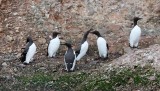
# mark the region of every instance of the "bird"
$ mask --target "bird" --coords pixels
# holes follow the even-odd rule
[[[26,43],[27,43],[25,48],[24,49],[24,50],[21,55],[21,62],[25,63],[23,64],[29,64],[32,60],[33,62],[33,56],[34,56],[36,52],[36,48],[37,48],[35,44],[34,42],[33,44],[33,41],[31,37],[29,37],[31,36],[27,37]]]
[[[48,46],[47,50],[48,48],[47,56],[50,57],[55,57],[58,49],[59,49],[60,44],[60,40],[58,36],[58,34],[62,34],[58,32],[53,32],[50,42],[48,45]]]
[[[65,45],[69,48],[68,49],[65,54],[64,57],[64,61],[66,69],[68,72],[74,71],[76,63],[76,56],[75,52],[72,48],[72,47],[71,43],[67,43],[67,42],[63,44],[60,45]]]
[[[129,42],[129,46],[132,48],[138,48],[138,46],[141,34],[141,28],[137,25],[137,21],[143,18],[136,17],[135,16],[133,20],[134,22],[134,28],[131,30],[130,35]]]
[[[96,31],[96,30],[90,33],[97,35],[96,36],[98,37],[97,41],[97,45],[99,53],[99,57],[104,59],[108,58],[108,52],[109,48],[108,44],[104,38],[103,38],[99,32],[100,31]]]
[[[85,55],[88,50],[89,45],[87,41],[88,33],[89,35],[90,31],[94,30],[91,28],[91,29],[85,32],[83,37],[81,43],[76,51],[76,56],[77,56],[76,60],[78,61]]]

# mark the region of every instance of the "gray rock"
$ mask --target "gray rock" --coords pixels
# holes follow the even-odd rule
[[[6,62],[3,62],[2,65],[3,67],[7,67],[8,66]]]
[[[46,68],[45,67],[41,67],[41,68],[38,69],[40,70],[45,70]]]
[[[18,33],[20,28],[21,27],[15,27],[15,32]]]
[[[14,38],[10,36],[8,35],[7,34],[6,38],[10,43],[13,39]]]
[[[16,12],[13,13],[14,17],[15,16],[19,14]]]
[[[94,8],[89,6],[88,9],[88,16],[92,16],[95,12]]]
[[[156,77],[155,76],[151,76],[147,78],[152,81],[156,79]]]
[[[136,65],[140,65],[141,67],[145,67],[144,66],[149,64],[157,70],[160,70],[160,46],[159,44],[154,44],[156,45],[152,45],[148,48],[142,49],[131,49],[133,50],[126,53],[126,54],[114,60],[109,64],[106,65],[105,63],[103,68],[102,66],[103,69],[105,66],[106,71],[109,68],[108,65],[112,65],[112,67],[116,68],[121,66],[130,67],[132,68],[133,67]]]
[[[20,58],[21,57],[21,53],[18,53],[16,56],[16,58]]]
[[[16,66],[21,67],[23,68],[27,66],[23,64],[20,64]]]

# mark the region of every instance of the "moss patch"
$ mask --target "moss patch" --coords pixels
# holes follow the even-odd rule
[[[92,73],[80,72],[76,72],[60,74],[55,76],[55,73],[51,73],[37,72],[29,76],[21,76],[15,77],[16,80],[14,85],[11,86],[12,90],[37,90],[52,90],[50,89],[57,91],[109,91],[122,90],[127,89],[127,90],[131,89],[133,90],[138,88],[142,88],[145,90],[147,90],[158,89],[160,84],[160,74],[154,70],[151,66],[147,66],[143,67],[144,68],[137,66],[136,65],[134,69],[124,68],[115,69],[109,70],[105,72],[101,73],[96,72]],[[1,90],[5,90],[6,89],[5,85],[4,85],[0,87]]]

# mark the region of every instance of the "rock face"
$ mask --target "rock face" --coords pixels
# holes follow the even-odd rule
[[[41,52],[45,52],[45,46],[49,40],[48,36],[52,34],[53,31],[59,31],[65,40],[69,40],[73,41],[73,44],[78,44],[84,32],[84,31],[88,30],[91,26],[95,29],[101,32],[102,36],[104,36],[109,44],[111,49],[111,53],[115,53],[122,50],[123,52],[123,47],[128,46],[128,37],[131,30],[133,21],[132,20],[134,16],[142,17],[144,19],[138,22],[138,23],[142,30],[142,39],[140,43],[141,48],[145,48],[155,43],[159,43],[159,37],[156,36],[160,34],[160,18],[159,7],[160,5],[159,0],[140,0],[142,1],[136,0],[132,1],[126,0],[109,0],[111,1],[105,0],[47,0],[0,0],[0,11],[1,9],[0,18],[0,48],[0,53],[19,53],[22,51],[18,49],[22,49],[25,44],[26,36],[31,36],[34,40],[34,41]],[[95,41],[95,36],[90,36],[89,34],[88,40],[91,44],[91,46],[96,44]],[[56,29],[56,27],[61,27],[60,29]],[[151,40],[150,39],[154,40],[151,42],[147,42]],[[36,55],[40,55],[39,51]]]
[[[39,38],[38,41],[40,44],[45,44],[46,43],[46,39],[44,38]]]
[[[155,69],[160,71],[160,46],[159,44],[156,44],[149,47],[150,48],[140,49],[135,49],[130,51],[121,57],[114,60],[109,64],[106,65],[106,63],[102,68],[106,69],[107,67],[107,69],[121,67],[129,67],[134,68],[136,66],[141,65],[139,66],[143,67],[147,65],[150,65],[155,68]]]

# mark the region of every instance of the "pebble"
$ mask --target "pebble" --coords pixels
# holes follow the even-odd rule
[[[21,27],[16,27],[15,29],[16,31],[14,32],[18,33],[19,32],[19,28]]]
[[[21,57],[21,53],[19,53],[15,56],[18,58]]]
[[[14,17],[15,16],[19,14],[16,12],[13,13]]]
[[[152,81],[156,79],[155,76],[152,76],[148,77],[148,79]]]
[[[42,67],[38,69],[42,70],[45,70],[47,68],[44,67]]]
[[[8,66],[6,62],[3,62],[2,65],[3,67],[7,67]]]
[[[21,64],[17,65],[20,67],[25,67],[27,65]]]
[[[7,35],[6,37],[9,42],[11,42],[13,39],[11,36]]]

